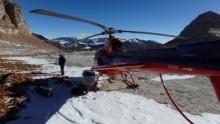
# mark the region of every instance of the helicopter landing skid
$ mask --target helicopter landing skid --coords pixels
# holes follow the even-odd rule
[[[135,82],[132,75],[128,73],[127,74],[123,73],[121,73],[121,75],[123,83],[125,83],[126,84],[128,89],[134,89],[139,87],[140,86],[136,83]],[[128,76],[129,75],[131,80],[132,81],[128,80],[129,79]]]

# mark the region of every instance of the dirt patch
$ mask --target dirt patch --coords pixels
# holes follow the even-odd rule
[[[22,74],[26,73],[37,72],[35,73],[40,72],[41,72],[40,67],[42,66],[36,65],[27,64],[22,61],[14,60],[10,60],[6,58],[0,57],[0,74],[15,73],[24,73]]]
[[[16,87],[16,88],[13,86],[9,87],[1,85],[0,88],[0,123],[3,123],[9,120],[15,119],[16,117],[16,111],[18,111],[20,107],[22,107],[24,106],[23,102],[24,102],[26,98],[25,94],[25,90],[22,88]]]
[[[40,73],[40,68],[42,68],[38,65],[33,65],[27,64],[21,61],[11,60],[10,60],[6,58],[0,57],[0,123],[4,123],[10,120],[12,120],[18,118],[16,115],[17,111],[22,108],[25,107],[24,102],[27,98],[26,90],[26,86],[34,79],[32,78],[35,74]]]

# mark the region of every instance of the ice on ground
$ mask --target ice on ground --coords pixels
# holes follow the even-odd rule
[[[188,79],[193,78],[196,76],[190,75],[163,75],[162,78],[163,76],[163,80],[177,80]],[[160,81],[161,80],[160,77],[157,77],[150,80],[156,81]]]

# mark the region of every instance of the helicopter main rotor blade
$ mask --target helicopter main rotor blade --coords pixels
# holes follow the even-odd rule
[[[147,32],[139,31],[135,31],[121,30],[116,30],[117,33],[131,33],[140,34],[144,34],[155,35],[160,36],[171,37],[184,39],[184,37],[175,36],[175,35],[166,34],[151,32]]]
[[[73,16],[71,16],[55,12],[54,12],[47,10],[39,9],[35,9],[37,10],[31,10],[30,12],[32,13],[45,15],[50,16],[66,19],[77,21],[78,21],[90,24],[98,27],[104,30],[104,32],[103,32],[87,38],[86,39],[100,35],[105,34],[123,33],[130,33],[141,34],[145,34],[161,36],[172,37],[176,38],[180,38],[184,39],[184,37],[182,37],[166,34],[151,32],[136,31],[120,30],[116,30],[113,28],[107,27],[101,24],[88,20]]]
[[[105,33],[106,32],[103,32],[96,34],[89,36],[88,36],[84,38],[80,39],[80,41],[94,37],[101,35],[104,35]]]
[[[66,19],[77,21],[78,21],[94,25],[100,28],[101,28],[106,31],[108,28],[105,26],[101,24],[88,20],[80,18],[75,16],[71,16],[55,12],[54,12],[47,10],[39,9],[35,9],[37,10],[31,10],[30,12],[32,13],[44,15],[56,17]]]

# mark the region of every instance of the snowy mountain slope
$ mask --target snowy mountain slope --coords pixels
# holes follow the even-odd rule
[[[134,38],[132,39],[122,40],[124,45],[158,45],[161,44],[157,42],[152,40],[144,40],[136,38]]]
[[[52,40],[59,43],[63,46],[68,47],[84,47],[99,48],[103,47],[105,42],[108,39],[106,38],[99,38],[87,39],[83,41],[79,42],[80,40],[80,39],[73,37],[60,37],[62,38],[57,38]],[[159,45],[161,44],[151,40],[143,40],[135,38],[133,39],[121,39],[121,41],[122,41],[124,45]]]
[[[28,94],[31,99],[26,108],[19,112],[21,118],[15,121],[10,122],[9,124],[45,124],[43,123],[52,124],[71,124],[75,123],[80,124],[142,124],[188,124],[179,114],[179,113],[168,106],[158,103],[151,99],[147,99],[141,96],[126,93],[110,92],[96,92],[98,93],[91,92],[87,95],[78,97],[71,96],[70,91],[70,86],[60,85],[58,81],[49,78],[48,82],[50,86],[54,88],[54,94],[51,98],[46,98],[39,95],[35,92],[33,87],[29,87]],[[187,114],[190,119],[197,124],[220,124],[220,115],[218,115],[207,113],[203,113],[202,116]],[[37,59],[29,57],[18,57],[14,59],[27,61],[25,62],[29,63],[38,64],[43,64],[43,70],[47,73],[54,72],[59,74],[59,68],[46,60],[42,59]],[[68,67],[66,72],[70,79],[73,85],[79,83],[82,78],[82,71],[87,68],[72,67]]]
[[[74,44],[79,40],[77,38],[73,37],[62,37],[58,38],[52,39],[52,41],[57,42],[63,46],[68,46],[72,44]]]

